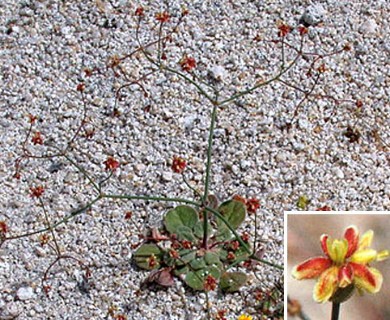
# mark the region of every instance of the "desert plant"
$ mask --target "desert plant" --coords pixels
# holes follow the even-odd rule
[[[168,211],[164,217],[164,230],[168,235],[165,241],[169,241],[170,245],[163,246],[158,243],[144,243],[134,254],[134,260],[138,267],[148,270],[164,268],[169,271],[170,276],[176,276],[184,280],[187,285],[195,290],[207,290],[211,276],[215,281],[220,281],[220,288],[226,292],[237,291],[246,281],[246,273],[226,271],[231,267],[249,258],[249,243],[244,241],[240,237],[236,238],[232,231],[237,229],[245,219],[246,213],[245,205],[241,202],[236,200],[229,200],[218,206],[215,210],[219,216],[204,223],[202,211],[207,209],[197,210],[189,206],[180,205]],[[161,280],[152,276],[153,281],[162,285],[166,284],[166,278]],[[207,241],[202,240],[206,234]],[[205,232],[205,225],[208,230]],[[154,237],[150,238],[155,241]]]

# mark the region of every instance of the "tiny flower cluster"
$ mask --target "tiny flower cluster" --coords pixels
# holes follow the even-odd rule
[[[211,291],[215,290],[215,289],[217,285],[217,279],[212,276],[213,275],[209,275],[205,278],[204,283],[204,289],[207,291]]]
[[[41,197],[45,190],[44,190],[43,186],[38,186],[36,187],[31,187],[30,190],[31,194],[30,192],[30,195],[33,199],[34,197],[37,198]]]
[[[5,221],[0,221],[0,234],[3,234],[7,233],[8,229],[6,224]]]
[[[189,72],[196,67],[196,60],[193,58],[186,55],[184,55],[180,62],[179,62],[183,71]]]
[[[184,170],[186,166],[186,162],[183,158],[176,156],[174,156],[172,166],[171,165],[172,170],[176,173],[182,173]]]
[[[112,157],[108,157],[106,161],[104,161],[105,166],[106,166],[105,170],[114,172],[118,167],[119,169],[119,162]]]
[[[256,198],[252,198],[246,199],[238,195],[236,195],[232,197],[234,200],[242,202],[246,207],[248,212],[251,213],[256,213],[257,209],[261,208],[260,207],[260,202]]]
[[[167,12],[160,12],[156,14],[156,20],[160,22],[161,23],[165,23],[169,21],[170,19],[170,14]]]
[[[37,132],[35,132],[31,140],[35,146],[36,145],[38,144],[41,145],[43,144],[43,139],[41,134],[38,130]]]

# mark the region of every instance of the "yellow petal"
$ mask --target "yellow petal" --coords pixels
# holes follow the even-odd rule
[[[314,288],[313,299],[318,302],[325,302],[329,300],[337,289],[338,277],[338,271],[339,271],[337,266],[332,266],[322,273],[317,282]]]
[[[373,240],[374,232],[371,230],[367,230],[362,236],[360,240],[358,250],[361,250],[366,248],[370,246],[371,246],[372,240]]]
[[[389,258],[390,254],[389,250],[382,250],[384,251],[380,251],[377,255],[376,261],[377,259],[377,261],[381,261],[385,260]]]
[[[344,262],[348,248],[348,244],[347,240],[344,239],[340,240],[336,239],[334,240],[328,239],[327,242],[328,253],[331,259],[338,264],[340,264]]]
[[[354,263],[350,263],[354,271],[354,283],[358,288],[366,291],[370,293],[377,293],[380,289],[382,285],[383,279],[382,275],[377,269],[363,265]]]
[[[377,251],[373,249],[362,249],[364,250],[359,250],[353,254],[350,260],[352,262],[358,263],[359,264],[363,264],[365,265],[377,259]]]

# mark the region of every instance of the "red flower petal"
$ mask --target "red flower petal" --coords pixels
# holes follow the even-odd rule
[[[327,256],[330,258],[327,246],[327,241],[329,237],[328,235],[324,234],[320,237],[321,246],[323,251],[326,255]]]
[[[328,258],[322,257],[314,257],[316,258],[311,258],[298,265],[293,268],[292,273],[293,277],[297,279],[297,280],[304,279],[310,279],[319,277],[322,273],[332,265],[332,261]]]
[[[350,284],[352,283],[354,275],[353,268],[349,265],[351,264],[345,264],[347,265],[343,265],[339,270],[338,275],[339,287],[344,288]]]
[[[350,226],[345,230],[344,237],[347,240],[348,244],[348,250],[346,254],[345,258],[348,258],[357,250],[358,246],[359,238],[359,234],[358,230],[356,226]]]
[[[383,282],[383,278],[381,274],[377,269],[365,266],[365,265],[350,262],[350,264],[353,269],[354,273],[354,282],[357,287],[365,290],[370,293],[375,293],[379,291]]]

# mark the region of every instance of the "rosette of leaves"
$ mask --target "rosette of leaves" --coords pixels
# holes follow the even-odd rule
[[[230,265],[235,265],[247,259],[249,255],[235,238],[227,223],[235,230],[241,225],[246,216],[246,207],[241,201],[230,200],[218,205],[214,196],[209,201],[209,208],[217,211],[223,218],[215,217],[209,218],[206,224],[203,220],[204,212],[185,205],[180,205],[167,212],[164,217],[165,232],[169,234],[166,241],[171,241],[171,246],[164,246],[157,243],[144,243],[134,254],[134,260],[137,266],[146,270],[155,270],[160,269],[160,274],[165,275],[160,283],[157,271],[152,272],[153,277],[148,280],[162,285],[174,283],[167,280],[167,274],[178,277],[194,290],[205,290],[205,279],[210,275],[219,282],[220,289],[226,292],[235,292],[247,281],[246,273],[226,271]],[[203,247],[204,228],[205,224],[207,228],[207,248]]]

